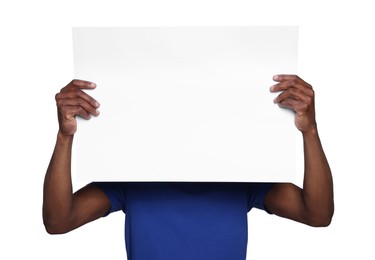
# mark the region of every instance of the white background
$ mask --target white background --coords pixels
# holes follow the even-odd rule
[[[57,128],[54,94],[71,80],[73,73],[71,27],[76,26],[224,25],[296,25],[300,26],[299,75],[314,86],[316,93],[317,119],[323,144],[334,175],[336,211],[332,224],[327,228],[312,228],[255,210],[249,214],[249,259],[357,259],[374,259],[375,254],[373,250],[374,218],[372,183],[374,172],[374,87],[373,78],[374,74],[375,46],[373,9],[370,1],[235,1],[206,1],[202,0],[178,1],[104,1],[37,1],[2,1],[0,5],[0,112],[1,118],[0,133],[0,172],[2,177],[0,237],[2,241],[0,259],[104,259],[125,259],[123,235],[123,216],[120,212],[65,235],[51,236],[44,231],[41,214],[43,177],[54,145]],[[85,184],[74,181],[74,189],[78,188]]]

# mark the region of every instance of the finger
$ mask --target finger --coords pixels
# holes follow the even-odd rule
[[[57,100],[57,106],[60,108],[67,106],[82,107],[86,112],[95,116],[99,116],[99,112],[96,107],[87,102],[83,99],[79,98],[69,98],[61,99],[61,98]]]
[[[312,90],[312,86],[308,83],[299,77],[299,76],[291,74],[279,74],[281,75],[277,75],[273,76],[273,80],[277,82],[292,81],[293,81],[300,84],[304,85],[308,88],[311,88]]]
[[[281,82],[291,80],[299,81],[304,84],[309,84],[306,82],[297,75],[291,74],[278,74],[280,75],[275,75],[273,76],[273,80],[277,82]]]
[[[91,105],[97,108],[100,106],[99,102],[86,93],[80,89],[74,88],[76,89],[71,89],[68,91],[63,91],[55,95],[56,102],[59,99],[71,99],[80,98],[84,100]]]
[[[62,88],[60,92],[65,93],[63,92],[68,92],[81,89],[92,89],[96,88],[96,84],[92,82],[88,81],[78,80],[79,79],[74,79],[67,85],[63,88]]]
[[[76,87],[80,89],[92,89],[96,88],[96,84],[93,82],[87,81],[76,79],[72,80],[68,85],[68,86],[72,86]]]
[[[285,108],[293,110],[296,114],[297,116],[301,116],[305,115],[308,109],[309,108],[307,104],[297,100],[291,99],[286,99],[279,103],[278,102],[279,107]]]
[[[287,99],[283,99],[281,102],[277,103],[279,107],[286,108],[288,108],[294,111],[297,111],[297,107],[299,107],[301,103],[301,101],[291,98],[285,98]]]
[[[65,120],[70,120],[75,117],[78,116],[79,116],[86,119],[90,119],[91,117],[91,115],[84,109],[80,106],[63,106],[61,110],[61,114],[62,114]]]
[[[294,88],[291,88],[284,91],[276,97],[273,101],[275,103],[279,103],[286,99],[291,99],[303,101],[307,101],[308,97],[306,96],[304,92],[303,92],[298,89]]]
[[[301,80],[296,79],[292,79],[290,80],[282,81],[272,86],[271,86],[270,90],[271,92],[275,92],[284,91],[288,89],[293,88],[297,89],[305,93],[305,94],[309,96],[313,96],[314,94],[314,92],[311,86],[307,83]]]

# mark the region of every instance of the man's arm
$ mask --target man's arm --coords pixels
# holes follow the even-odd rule
[[[100,113],[97,110],[99,103],[81,90],[95,88],[95,84],[89,82],[77,80],[73,80],[55,96],[58,110],[59,130],[54,151],[46,173],[44,182],[43,205],[43,219],[46,230],[49,234],[65,233],[82,225],[103,216],[108,210],[110,206],[109,200],[106,196],[99,188],[89,185],[72,194],[71,168],[71,157],[73,138],[77,128],[76,117],[78,115],[88,120],[92,115],[96,116]]]
[[[333,187],[333,181],[329,165],[324,153],[320,140],[315,119],[314,94],[312,87],[297,76],[293,75],[278,75],[273,78],[278,83],[271,87],[271,92],[282,92],[274,100],[279,106],[291,109],[296,112],[295,119],[295,126],[301,131],[303,138],[305,167],[304,172],[303,190],[292,183],[280,183],[275,185],[268,193],[265,198],[265,205],[268,210],[274,214],[313,226],[329,226],[334,212]]]

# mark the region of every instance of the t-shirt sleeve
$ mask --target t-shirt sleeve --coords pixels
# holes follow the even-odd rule
[[[271,214],[265,207],[264,203],[264,199],[268,191],[273,187],[274,183],[251,183],[249,184],[248,197],[248,211],[249,211],[253,208],[257,208],[261,210],[265,210],[267,212]]]
[[[106,216],[110,214],[111,213],[121,210],[125,213],[126,207],[125,200],[126,202],[125,193],[126,188],[124,183],[118,182],[94,182],[90,184],[97,186],[99,188],[106,194],[110,201],[111,206],[109,210],[105,215]]]

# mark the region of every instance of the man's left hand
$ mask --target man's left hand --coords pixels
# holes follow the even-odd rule
[[[314,100],[314,93],[313,89],[311,85],[307,83],[296,75],[277,75],[273,77],[273,81],[279,82],[271,87],[270,90],[272,92],[282,92],[274,99],[274,103],[278,104],[281,107],[288,108],[294,110],[296,114],[295,119],[295,125],[302,133],[306,133],[312,131],[316,131],[315,111]]]

